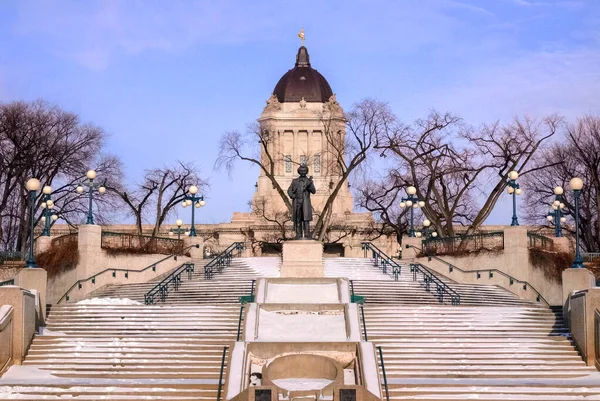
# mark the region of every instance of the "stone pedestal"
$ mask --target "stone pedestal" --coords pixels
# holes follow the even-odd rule
[[[414,237],[402,236],[402,260],[409,259],[414,259],[420,251],[419,251],[422,247],[422,238]],[[419,249],[412,248],[413,245]]]
[[[51,245],[52,237],[48,236],[41,236],[36,239],[35,244],[35,253],[36,255],[41,253],[44,252],[49,249]]]
[[[185,236],[183,239],[184,243],[184,253],[189,251],[192,260],[199,259],[203,259],[204,255],[204,241],[202,237],[197,236],[195,237]],[[192,248],[186,249],[191,246]]]
[[[568,237],[554,237],[553,240],[554,246],[554,250],[557,252],[567,253],[571,252],[571,244]]]
[[[570,295],[573,291],[583,290],[595,287],[595,277],[593,273],[587,269],[581,268],[568,268],[563,271],[562,275],[563,297],[563,306]]]
[[[86,225],[88,224],[78,226],[78,242],[79,260],[77,268],[77,280],[84,280],[98,272],[103,267],[101,263],[102,259],[102,251],[101,247],[102,231],[101,226],[97,225]]]
[[[47,274],[46,270],[39,268],[24,268],[17,275],[15,284],[23,289],[32,290],[32,289],[38,291],[41,305],[39,313],[40,315],[40,324],[45,324],[46,305],[47,293]]]
[[[280,277],[299,277],[303,278],[316,277],[324,277],[323,252],[323,243],[312,240],[292,240],[283,243],[283,259],[280,273]]]

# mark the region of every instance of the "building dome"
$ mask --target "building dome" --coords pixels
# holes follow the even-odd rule
[[[300,102],[303,97],[306,102],[327,102],[333,93],[329,84],[325,78],[316,70],[311,67],[308,52],[305,46],[301,46],[296,57],[295,67],[283,75],[275,87],[273,93],[277,98],[279,102]]]

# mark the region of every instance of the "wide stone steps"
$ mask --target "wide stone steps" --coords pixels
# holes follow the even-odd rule
[[[560,387],[565,380],[576,380],[595,372],[595,368],[586,366],[571,343],[559,311],[534,305],[522,306],[457,306],[438,305],[415,307],[395,305],[374,305],[367,303],[364,307],[365,322],[369,340],[382,347],[391,400],[424,399],[434,400],[455,399],[530,399],[520,397],[528,392],[496,392],[488,386],[494,380],[503,383],[505,389],[513,380],[547,380],[550,386]],[[458,388],[466,381],[480,380],[481,387],[470,387],[466,390],[440,391],[438,387],[446,380],[452,380],[449,389],[456,383]]]
[[[53,306],[47,320],[48,335],[36,335],[21,369],[33,369],[34,377],[23,382],[15,378],[0,383],[0,400],[5,392],[11,398],[34,400],[41,399],[113,399],[215,400],[224,346],[229,346],[236,340],[239,311],[239,305],[185,306],[105,305],[67,303]],[[43,372],[38,380],[36,372]],[[108,383],[103,388],[97,383]]]
[[[543,383],[534,385],[526,383],[521,380],[512,380],[517,384],[508,386],[495,384],[491,385],[489,379],[484,383],[472,380],[468,384],[452,383],[442,383],[438,386],[434,387],[420,386],[418,382],[414,387],[400,384],[389,384],[390,398],[396,400],[464,400],[468,399],[487,400],[547,400],[566,401],[587,399],[591,400],[600,393],[600,386],[592,386],[584,387],[580,385],[568,384],[568,380],[564,380],[561,386]]]

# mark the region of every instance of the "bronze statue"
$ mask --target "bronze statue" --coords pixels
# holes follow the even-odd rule
[[[310,197],[310,193],[315,194],[316,190],[311,176],[307,177],[308,171],[308,167],[303,164],[297,170],[300,176],[294,179],[287,191],[289,196],[292,200],[292,219],[296,233],[296,239],[311,239],[310,235],[309,224],[312,219],[312,207]]]

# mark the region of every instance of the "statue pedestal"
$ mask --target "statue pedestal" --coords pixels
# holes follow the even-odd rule
[[[292,240],[283,242],[283,259],[279,277],[296,277],[301,278],[324,277],[323,252],[323,245],[321,242],[312,240]]]

